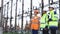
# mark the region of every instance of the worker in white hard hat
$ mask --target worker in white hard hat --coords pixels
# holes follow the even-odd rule
[[[43,31],[42,29],[43,34],[49,34],[48,31],[48,19],[47,8],[44,8],[42,14],[42,18],[41,16],[40,23],[41,23],[40,28],[43,29]],[[47,27],[46,28],[46,26],[47,26]]]
[[[58,19],[56,11],[54,11],[54,7],[52,6],[50,6],[49,9],[49,29],[51,30],[51,34],[56,34],[56,30],[58,29],[58,20],[57,22]]]

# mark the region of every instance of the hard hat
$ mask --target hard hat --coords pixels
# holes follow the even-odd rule
[[[48,7],[46,7],[42,10],[44,11],[48,11]]]
[[[50,8],[53,8],[54,10],[54,5],[50,5],[49,9]]]
[[[46,6],[43,10],[43,13],[47,13],[48,9]]]
[[[40,11],[36,8],[35,10],[34,8],[34,13],[38,14],[39,12]]]
[[[43,11],[43,15],[45,13],[47,13],[47,11]]]

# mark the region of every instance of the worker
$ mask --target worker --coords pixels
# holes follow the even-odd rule
[[[51,30],[51,34],[56,34],[56,30],[58,29],[58,16],[56,11],[54,11],[54,7],[52,6],[50,7],[49,8],[49,14],[48,12],[49,16],[49,29]]]
[[[40,26],[39,17],[37,16],[39,12],[39,10],[38,9],[34,9],[34,15],[31,20],[31,26],[32,34],[38,34],[38,31]]]
[[[40,21],[41,23],[40,27],[41,29],[42,31],[44,27],[45,28],[47,25],[48,27],[48,18],[47,11],[45,10],[43,10],[43,14]]]
[[[49,34],[49,31],[48,26],[45,26],[45,28],[43,28],[43,34]]]

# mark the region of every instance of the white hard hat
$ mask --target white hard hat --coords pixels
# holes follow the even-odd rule
[[[50,8],[54,8],[55,6],[54,5],[50,5],[49,9]]]
[[[48,7],[46,7],[42,10],[44,11],[48,11]]]
[[[50,7],[54,7],[54,5],[50,5]]]

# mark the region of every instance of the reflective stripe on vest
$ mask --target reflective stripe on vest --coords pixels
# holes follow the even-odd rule
[[[57,26],[58,28],[58,21],[50,21],[49,24],[49,26]]]
[[[55,12],[54,11],[50,11],[50,14],[52,21],[49,21],[49,26],[57,26],[58,28],[58,15],[53,13]]]
[[[58,20],[58,17],[56,13],[52,19],[53,20]]]
[[[40,24],[40,28],[46,28],[44,27],[49,24],[46,23],[44,24]]]

